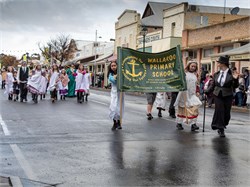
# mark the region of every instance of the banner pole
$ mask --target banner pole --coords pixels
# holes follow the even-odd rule
[[[120,123],[122,127],[122,116],[123,118],[122,113],[122,106],[123,102],[122,104],[123,98],[123,94],[124,93],[120,92],[120,101],[119,99],[120,107]]]
[[[204,107],[203,120],[203,131],[204,133],[205,124],[205,120],[206,106],[206,96],[205,94],[204,101]]]

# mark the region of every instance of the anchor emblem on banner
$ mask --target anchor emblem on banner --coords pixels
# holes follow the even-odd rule
[[[143,72],[140,72],[136,74],[135,70],[135,66],[139,66],[141,64],[137,64],[135,60],[133,58],[131,61],[126,64],[132,65],[132,73],[128,70],[126,70],[126,74],[130,75],[131,77],[135,77],[142,76]]]

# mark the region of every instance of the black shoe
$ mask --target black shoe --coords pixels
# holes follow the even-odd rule
[[[21,98],[20,102],[23,102],[23,99]]]
[[[225,137],[224,129],[218,129],[218,131],[217,131],[220,137]]]
[[[111,129],[112,131],[115,130],[117,129],[115,128],[119,127],[117,125],[117,123],[114,119],[114,123]]]
[[[160,117],[162,117],[162,113],[160,112],[158,113],[158,117],[162,118]]]
[[[170,117],[175,118],[176,118],[175,114],[171,114]]]
[[[26,103],[27,102],[27,98],[25,98]]]
[[[151,120],[153,119],[153,115],[152,117],[151,113],[149,113],[147,114],[148,118],[146,119]]]
[[[122,129],[122,127],[120,123],[120,120],[118,120],[117,127],[117,129]]]
[[[183,124],[177,123],[176,127],[177,127],[178,130],[183,130],[184,129],[182,125]]]
[[[199,130],[199,128],[196,124],[192,124],[191,127],[191,131]]]

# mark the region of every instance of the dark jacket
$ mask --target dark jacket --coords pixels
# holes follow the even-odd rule
[[[214,95],[217,96],[222,92],[222,96],[232,96],[235,88],[237,88],[239,86],[239,82],[238,79],[234,79],[232,73],[230,69],[228,71],[224,85],[222,87],[219,83],[218,80],[220,73],[220,71],[214,73],[213,80],[208,88],[208,89],[204,92],[209,94],[209,93],[213,92]]]
[[[24,72],[21,66],[20,70],[19,79],[21,81],[27,81],[29,76],[29,69],[30,68],[26,67],[26,71]]]

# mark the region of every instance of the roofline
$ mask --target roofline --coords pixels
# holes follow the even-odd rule
[[[236,19],[223,22],[210,25],[198,28],[192,29],[186,29],[183,31],[192,31],[206,29],[210,27],[214,27],[219,25],[223,25],[234,22],[239,21],[246,19],[250,19],[250,16],[246,16]]]
[[[125,13],[129,12],[130,13],[135,13],[139,14],[136,10],[126,9],[125,9],[122,14],[118,17],[118,21]]]

